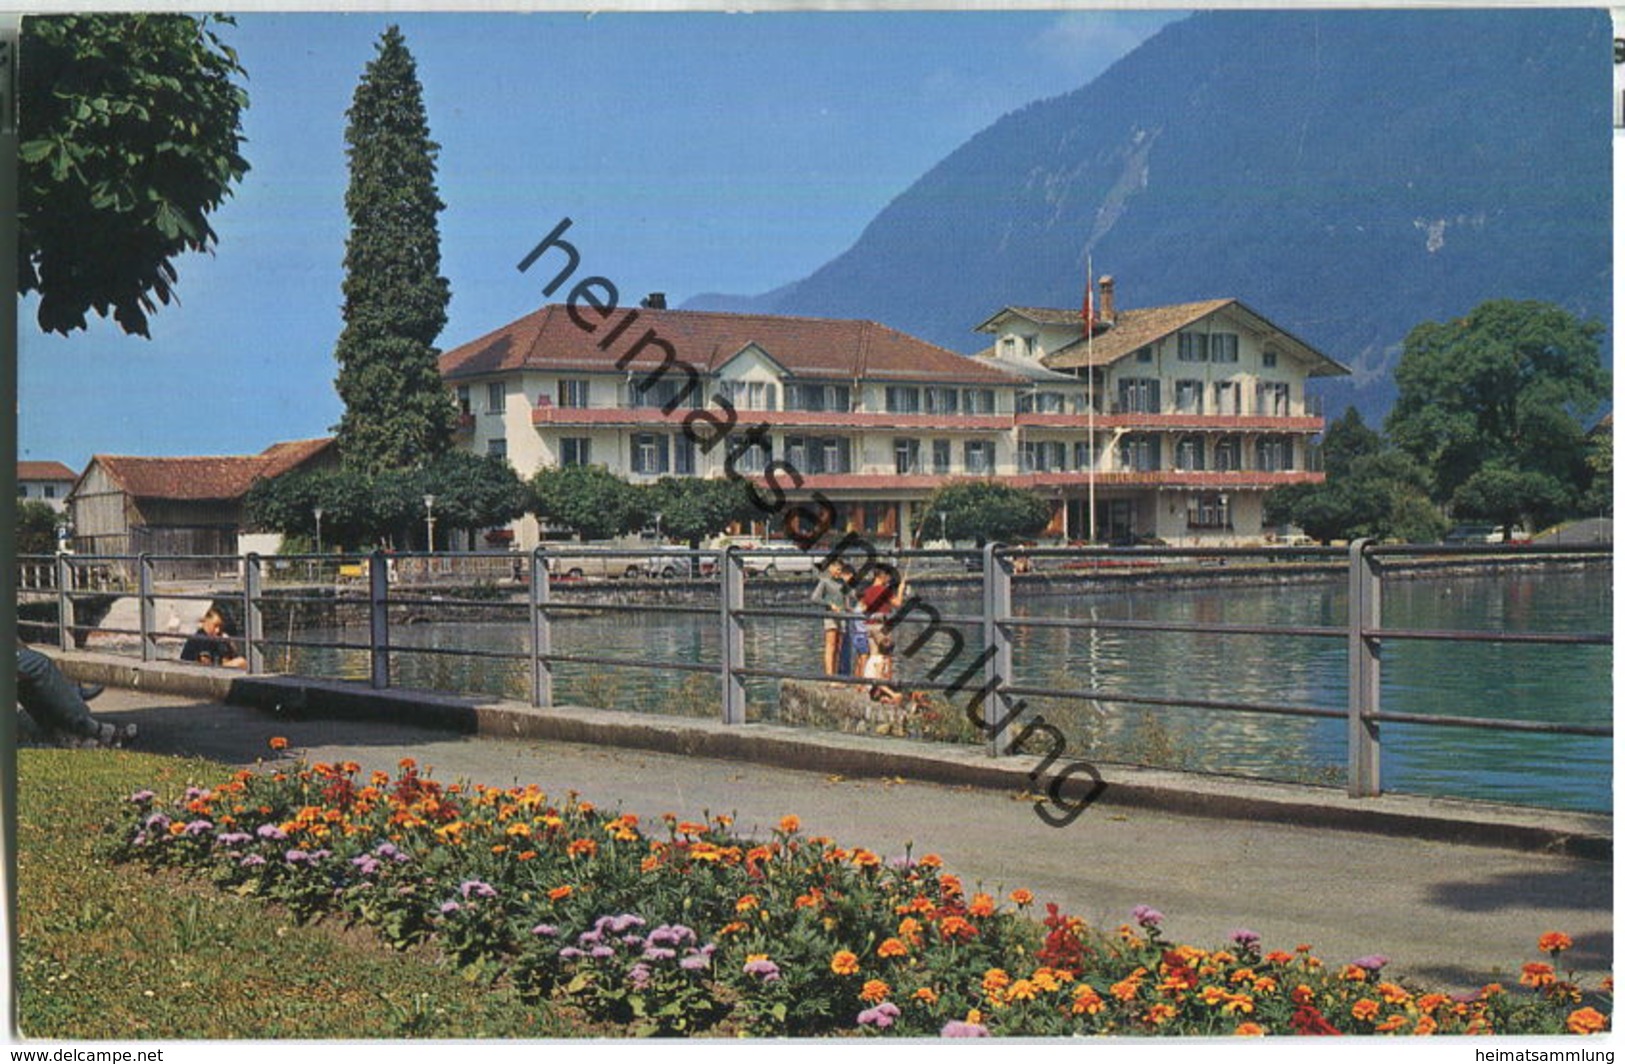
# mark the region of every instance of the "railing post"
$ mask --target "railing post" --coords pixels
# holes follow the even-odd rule
[[[1013,681],[1013,650],[1004,625],[1012,609],[1011,574],[1008,559],[1001,554],[1002,544],[990,543],[984,548],[982,558],[984,654],[988,654],[985,666],[982,711],[982,719],[989,734],[989,750],[995,756],[1007,755],[1010,747],[1013,707],[1003,689]]]
[[[72,631],[74,620],[74,608],[71,594],[73,571],[67,554],[59,552],[56,557],[57,563],[56,577],[58,592],[58,645],[60,650],[67,651],[73,650]]]
[[[156,659],[155,632],[155,601],[153,591],[153,569],[151,555],[144,553],[137,559],[138,623],[142,661],[149,662]]]
[[[544,708],[553,706],[553,667],[551,659],[552,648],[550,615],[546,607],[550,600],[550,576],[541,547],[537,546],[530,555],[530,601],[532,648],[532,684],[531,701],[533,706]]]
[[[262,559],[258,554],[250,552],[244,559],[243,578],[243,611],[245,638],[247,649],[247,670],[250,675],[258,675],[264,672],[263,647]]]
[[[744,724],[746,717],[746,694],[743,682],[735,674],[734,670],[744,665],[744,634],[742,621],[738,614],[744,605],[744,564],[735,547],[729,546],[720,554],[717,565],[720,580],[721,618],[721,642],[722,720],[724,724]]]
[[[1348,674],[1348,793],[1353,797],[1377,796],[1381,793],[1380,764],[1380,724],[1373,718],[1380,710],[1380,680],[1381,648],[1380,639],[1367,634],[1381,626],[1380,568],[1368,551],[1374,540],[1363,538],[1351,543],[1349,549],[1348,632],[1349,661]]]
[[[390,686],[390,661],[388,612],[389,584],[388,559],[383,550],[375,550],[369,557],[369,570],[371,685],[373,689],[384,689]]]

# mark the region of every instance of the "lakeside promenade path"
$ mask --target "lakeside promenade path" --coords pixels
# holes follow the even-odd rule
[[[663,814],[733,813],[740,831],[765,830],[785,814],[799,815],[805,831],[890,856],[935,852],[968,883],[1004,894],[1019,885],[1063,909],[1113,929],[1141,902],[1164,911],[1169,938],[1212,948],[1242,926],[1261,933],[1267,950],[1309,943],[1329,965],[1376,952],[1392,958],[1389,973],[1462,990],[1496,979],[1514,985],[1523,962],[1543,959],[1534,944],[1541,933],[1560,929],[1573,937],[1574,949],[1563,957],[1592,985],[1612,968],[1612,862],[1359,832],[1188,816],[1097,804],[1066,828],[1046,827],[1018,795],[915,781],[852,780],[770,766],[569,743],[470,736],[422,726],[347,720],[282,720],[259,710],[160,692],[110,688],[94,705],[98,714],[139,723],[141,751],[202,756],[237,766],[273,757],[266,742],[279,735],[310,760],[359,762],[364,770],[394,771],[403,756],[432,767],[435,779],[505,786],[534,782],[555,796],[573,788],[598,805],[636,813],[648,822]]]

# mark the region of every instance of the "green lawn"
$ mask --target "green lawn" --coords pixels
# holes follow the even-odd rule
[[[393,952],[369,930],[344,928],[329,921],[303,926],[262,901],[219,892],[208,882],[150,873],[98,857],[96,849],[108,810],[134,791],[158,782],[216,784],[232,772],[223,765],[122,751],[19,750],[17,911],[19,934],[16,979],[21,1032],[36,1039],[176,1039],[556,1037],[573,1033],[543,1005],[527,1004],[505,990],[467,984],[428,951]]]

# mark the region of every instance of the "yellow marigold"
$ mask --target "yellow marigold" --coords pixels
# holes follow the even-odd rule
[[[883,941],[877,949],[877,955],[883,958],[901,957],[907,955],[908,947],[900,938],[892,937]]]
[[[1233,1033],[1234,1036],[1247,1037],[1259,1037],[1267,1035],[1266,1029],[1256,1023],[1250,1022],[1246,1022],[1237,1026]]]
[[[1137,974],[1113,984],[1110,988],[1110,992],[1113,996],[1122,1001],[1131,1001],[1138,995],[1140,988],[1140,980]]]
[[[1074,993],[1071,1011],[1075,1014],[1087,1014],[1092,1015],[1101,1011],[1105,1006],[1105,1002],[1092,985],[1085,983],[1080,985]]]
[[[567,856],[572,857],[583,855],[590,857],[597,853],[597,844],[595,840],[589,839],[578,839],[571,842],[567,848]]]
[[[1044,967],[1035,971],[1031,977],[1031,981],[1043,992],[1053,992],[1059,989],[1063,981],[1061,977],[1066,973],[1060,973],[1050,968]]]
[[[1159,1003],[1151,1006],[1144,1016],[1144,1020],[1154,1025],[1160,1025],[1177,1016],[1177,1009],[1172,1004]]]
[[[516,822],[511,824],[505,829],[505,833],[510,836],[523,837],[529,837],[531,834],[531,829],[529,825],[523,822]]]
[[[855,974],[859,968],[857,956],[850,951],[840,950],[833,955],[830,966],[834,973],[840,975],[848,975]]]
[[[787,815],[782,817],[778,824],[778,829],[787,834],[794,834],[800,830],[801,823],[798,817],[794,815]]]
[[[1013,1000],[1034,1000],[1038,995],[1039,989],[1034,982],[1028,979],[1016,979],[1008,989],[1008,997]]]
[[[1451,1003],[1450,996],[1439,993],[1429,993],[1418,998],[1416,1003],[1419,1010],[1425,1013],[1431,1013],[1440,1007]]]
[[[992,916],[995,910],[995,903],[993,898],[985,893],[977,893],[973,897],[968,907],[970,915],[980,918]]]
[[[940,868],[942,864],[942,860],[937,854],[926,854],[919,859],[918,865],[925,868]]]
[[[931,987],[921,987],[914,992],[913,998],[928,1004],[935,1004],[939,999],[937,994]]]
[[[1210,985],[1202,988],[1199,993],[1198,998],[1204,1005],[1215,1006],[1224,1002],[1229,996],[1222,987]]]
[[[1351,1009],[1351,1014],[1356,1020],[1369,1021],[1375,1018],[1380,1011],[1380,1006],[1376,1001],[1366,998],[1362,998],[1355,1002]]]
[[[1255,1003],[1253,998],[1246,994],[1236,994],[1228,997],[1221,1011],[1225,1013],[1238,1013],[1249,1014],[1254,1011]]]
[[[981,1025],[984,1018],[982,1011],[976,1008],[971,1008],[966,1012],[965,1022],[971,1024]]]
[[[1592,1007],[1585,1007],[1570,1013],[1566,1022],[1567,1029],[1573,1034],[1592,1034],[1607,1030],[1608,1018]]]
[[[573,888],[569,885],[562,885],[549,891],[548,895],[550,900],[557,901],[564,899],[571,895]]]
[[[1403,1004],[1410,1000],[1412,995],[1403,988],[1391,982],[1382,982],[1377,985],[1376,991],[1387,1004]]]
[[[1018,888],[1010,893],[1009,897],[1012,903],[1020,907],[1025,907],[1031,904],[1034,900],[1034,896],[1032,892],[1023,888]]]
[[[1539,988],[1550,985],[1556,981],[1555,973],[1551,965],[1538,962],[1524,964],[1519,982],[1523,985]]]
[[[1009,986],[1012,981],[1010,975],[1003,969],[990,967],[984,975],[981,982],[982,989],[986,993],[991,993]]]
[[[736,912],[741,913],[747,912],[758,907],[760,903],[758,897],[753,894],[747,894],[740,897],[736,902]]]
[[[702,834],[708,829],[709,825],[703,823],[699,823],[688,821],[682,821],[677,825],[676,829],[679,834],[688,835],[697,835]]]
[[[885,1000],[890,996],[891,990],[888,984],[879,979],[869,979],[864,985],[860,993],[860,999],[873,1003],[878,1003]]]
[[[1572,947],[1573,943],[1569,936],[1560,932],[1549,932],[1542,935],[1538,941],[1538,947],[1541,951],[1555,954]]]

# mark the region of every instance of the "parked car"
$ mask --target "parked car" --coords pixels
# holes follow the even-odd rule
[[[645,561],[641,556],[586,553],[571,553],[572,544],[562,544],[557,548],[550,545],[543,548],[542,559],[553,579],[567,579],[637,577],[644,575]]]
[[[1459,524],[1450,529],[1445,536],[1443,542],[1447,544],[1488,544],[1528,542],[1530,538],[1528,533],[1521,529],[1515,528],[1510,529],[1490,523],[1474,523]]]

